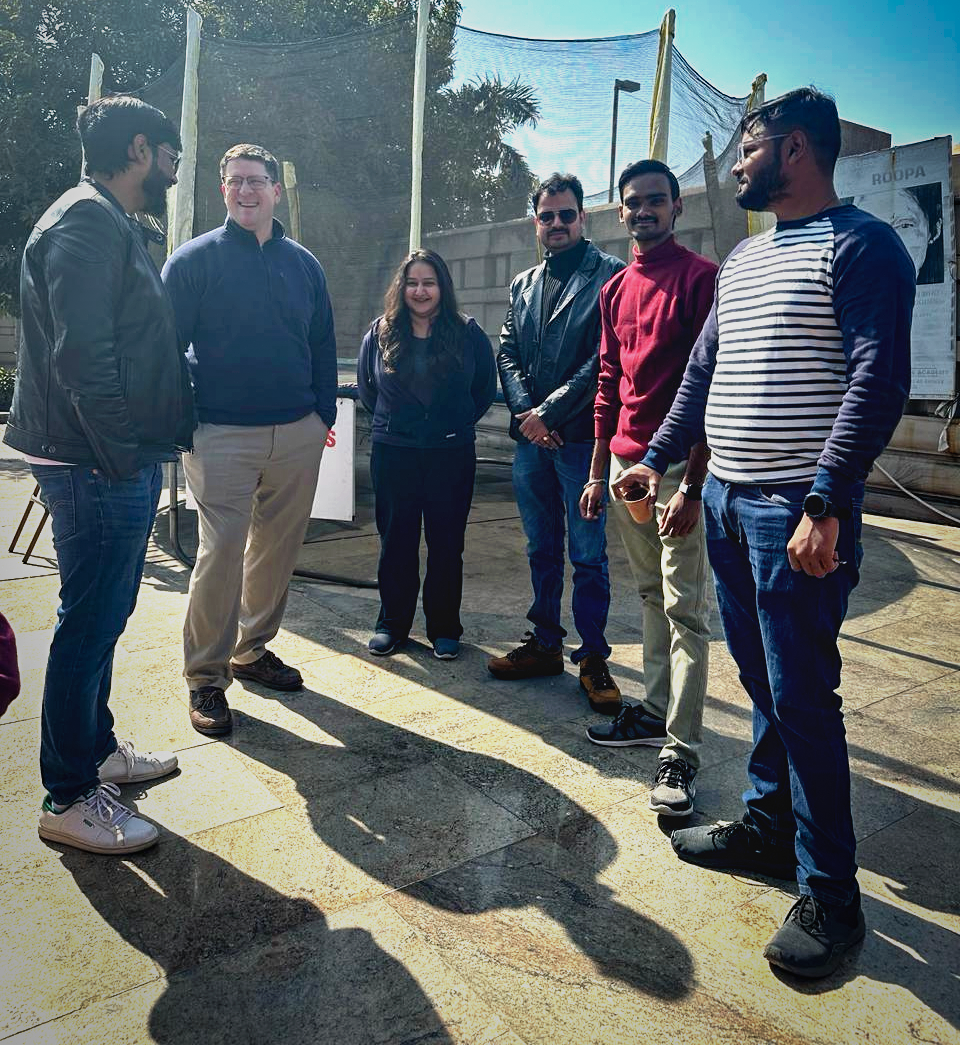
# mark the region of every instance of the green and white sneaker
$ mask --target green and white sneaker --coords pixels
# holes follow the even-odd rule
[[[119,788],[113,784],[103,783],[59,813],[48,796],[45,800],[41,810],[38,833],[46,841],[69,846],[93,853],[124,855],[145,849],[155,844],[159,837],[158,829],[118,801]]]

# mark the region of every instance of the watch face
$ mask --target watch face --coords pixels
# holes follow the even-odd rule
[[[803,504],[804,513],[813,518],[817,519],[824,518],[828,511],[828,504],[821,494],[811,493],[805,497]]]

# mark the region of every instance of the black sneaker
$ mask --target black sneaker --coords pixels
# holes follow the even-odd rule
[[[793,905],[781,927],[774,935],[763,951],[763,957],[771,963],[796,975],[811,978],[824,977],[835,971],[845,953],[865,937],[865,925],[858,888],[855,898],[846,905],[827,904],[805,894]]]
[[[656,772],[654,786],[649,799],[649,808],[660,815],[669,816],[687,816],[692,810],[696,790],[694,780],[697,770],[684,760],[679,758],[660,759]]]
[[[796,860],[794,850],[768,844],[757,829],[742,821],[678,829],[671,833],[671,844],[678,857],[682,860],[712,869],[748,871],[775,878],[796,880]]]
[[[248,664],[230,663],[231,671],[235,678],[254,681],[274,690],[287,691],[295,691],[303,688],[303,678],[298,670],[284,664],[278,656],[268,650],[257,660]]]
[[[210,686],[206,686],[190,692],[190,723],[196,731],[205,735],[222,735],[230,732],[232,728],[232,716],[222,688]]]
[[[611,722],[601,725],[588,727],[586,731],[589,740],[598,745],[615,747],[638,746],[661,746],[668,741],[665,721],[650,714],[639,705],[623,704],[619,712]]]

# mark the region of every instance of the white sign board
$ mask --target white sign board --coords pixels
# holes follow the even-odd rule
[[[898,232],[912,258],[917,272],[917,291],[912,330],[912,367],[911,398],[947,400],[954,396],[956,375],[955,236],[953,194],[951,182],[951,139],[947,137],[870,153],[839,158],[835,180],[838,196],[888,222]]]
[[[352,521],[355,516],[355,487],[354,464],[355,442],[355,401],[337,398],[337,417],[335,425],[328,433],[311,510],[311,518],[344,521]],[[187,482],[185,508],[196,510],[196,500]]]
[[[311,518],[344,521],[353,521],[355,514],[355,477],[354,466],[355,444],[355,400],[337,398],[337,421],[328,434],[311,511]]]

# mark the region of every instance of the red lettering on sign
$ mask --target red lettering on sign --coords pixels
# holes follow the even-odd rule
[[[326,437],[325,446],[327,448],[331,448],[335,447],[336,443],[336,438],[335,431],[332,427],[328,432]]]

